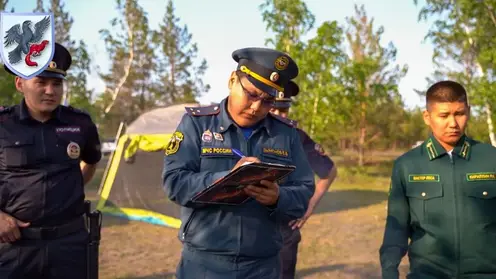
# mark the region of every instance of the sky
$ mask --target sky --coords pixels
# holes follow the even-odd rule
[[[207,60],[209,67],[204,77],[204,82],[210,84],[211,90],[198,99],[202,103],[218,102],[228,94],[227,81],[231,72],[237,65],[230,55],[234,50],[245,47],[264,47],[265,39],[271,35],[266,30],[258,6],[264,1],[260,0],[243,1],[239,0],[213,0],[209,1],[191,0],[176,0],[174,2],[176,16],[180,18],[180,24],[186,24],[199,48],[198,56]],[[428,85],[425,80],[434,70],[432,59],[433,48],[430,42],[423,40],[430,27],[430,22],[418,22],[418,12],[424,1],[419,1],[419,6],[415,6],[412,0],[306,0],[307,7],[316,17],[315,29],[325,21],[334,20],[341,24],[345,24],[345,18],[354,15],[354,5],[364,5],[368,15],[374,18],[376,28],[383,26],[385,30],[382,39],[383,45],[392,42],[397,49],[397,64],[407,64],[409,68],[407,75],[402,79],[399,85],[400,92],[408,107],[423,106],[423,101],[413,89],[426,89]],[[93,69],[88,81],[88,86],[98,92],[104,90],[104,84],[98,76],[97,71],[107,72],[111,61],[105,50],[105,45],[98,32],[101,28],[109,28],[111,19],[117,16],[115,0],[65,0],[65,7],[74,19],[71,35],[75,40],[83,39],[88,46],[88,50],[92,57]],[[151,28],[157,28],[165,13],[167,0],[138,0],[148,15]],[[7,10],[14,6],[16,12],[31,12],[35,7],[36,0],[10,0]],[[315,35],[314,29],[306,35],[309,39]]]

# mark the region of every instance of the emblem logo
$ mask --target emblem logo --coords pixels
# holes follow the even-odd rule
[[[52,64],[52,66],[57,66],[51,63],[54,55],[55,45],[54,19],[52,13],[16,13],[0,12],[1,47],[0,55],[6,67],[15,74],[25,79],[29,79],[39,74]]]
[[[279,78],[279,74],[277,72],[273,72],[272,74],[271,72],[270,79],[270,80],[274,82],[278,80]]]
[[[71,159],[75,159],[79,158],[80,154],[80,146],[76,143],[74,142],[70,142],[67,147],[67,153],[68,155]]]
[[[202,138],[201,138],[203,142],[212,142],[213,135],[211,131],[210,130],[206,130],[202,135]]]
[[[223,137],[222,134],[214,132],[213,135],[215,139],[219,141],[223,141]]]
[[[183,141],[184,137],[183,133],[176,131],[171,137],[170,141],[166,148],[165,153],[167,156],[170,155],[174,154],[179,150],[180,144]]]
[[[274,65],[276,69],[280,71],[284,70],[288,67],[289,63],[289,61],[288,57],[284,56],[279,56],[275,61]]]

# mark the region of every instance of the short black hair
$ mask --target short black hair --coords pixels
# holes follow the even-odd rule
[[[447,102],[462,102],[468,105],[468,100],[466,91],[464,87],[459,83],[454,81],[448,80],[443,80],[445,81],[440,81],[430,86],[426,92],[426,104],[427,108],[430,104],[436,103]]]

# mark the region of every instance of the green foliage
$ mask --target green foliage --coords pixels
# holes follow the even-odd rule
[[[2,92],[2,94],[0,94],[0,106],[10,106],[18,104],[22,98],[22,94],[17,92],[14,81],[14,76],[10,74],[3,70],[1,70],[0,73],[0,92]],[[2,67],[3,69],[3,64]]]
[[[435,19],[434,23],[426,36],[434,45],[433,62],[439,67],[435,74],[435,80],[444,79],[452,79],[460,82],[466,87],[470,97],[470,104],[475,107],[485,107],[486,121],[493,118],[496,102],[496,81],[495,77],[496,63],[496,1],[483,1],[461,0],[457,1],[427,0],[419,13],[419,20]],[[489,137],[494,137],[491,141],[495,146],[496,140],[492,126],[488,124],[487,130]],[[451,64],[455,67],[445,66]]]
[[[308,9],[304,1],[300,0],[265,0],[259,7],[262,13],[262,18],[266,25],[266,29],[272,31],[274,34],[275,38],[266,38],[266,44],[271,45],[275,48],[288,53],[295,54],[301,51],[301,37],[314,27],[315,17]]]
[[[100,112],[100,118],[105,131],[109,134],[115,133],[121,121],[128,123],[132,121],[141,114],[156,107],[186,102],[192,102],[203,93],[208,92],[210,86],[203,83],[202,77],[207,68],[207,61],[201,60],[198,66],[194,63],[197,58],[198,47],[192,40],[192,36],[189,32],[187,26],[180,26],[179,19],[174,13],[173,2],[169,1],[162,21],[157,30],[153,30],[149,25],[147,14],[136,0],[116,1],[119,15],[110,21],[111,28],[100,30],[100,34],[105,43],[109,58],[112,62],[109,73],[99,73],[106,85],[106,90],[97,98],[96,105]]]
[[[267,44],[287,52],[298,62],[300,73],[296,80],[302,91],[295,99],[292,109],[292,118],[299,120],[299,126],[306,130],[315,140],[337,149],[339,141],[350,147],[358,147],[363,157],[365,148],[373,148],[372,143],[380,138],[380,143],[405,140],[392,130],[398,127],[391,119],[403,121],[408,113],[403,108],[397,85],[406,72],[408,67],[395,65],[396,51],[393,44],[384,47],[380,41],[383,31],[381,26],[376,31],[372,20],[367,17],[364,7],[355,6],[355,15],[347,19],[347,26],[341,26],[335,21],[327,21],[317,28],[316,36],[306,41],[301,40],[302,35],[313,27],[314,17],[308,9],[303,1],[288,1],[268,0],[261,6],[263,19],[266,23],[268,29],[275,33],[273,38],[267,38]],[[374,112],[387,110],[391,113],[383,116]]]
[[[116,1],[118,16],[110,20],[111,29],[100,29],[100,34],[105,43],[111,64],[110,71],[106,73],[99,73],[106,86],[105,92],[99,95],[95,103],[98,109],[101,126],[106,136],[113,136],[116,132],[121,121],[129,123],[142,113],[154,106],[158,86],[153,79],[152,74],[155,70],[155,64],[148,62],[154,60],[154,47],[151,43],[153,38],[146,13],[136,0],[129,0],[125,1]]]
[[[182,28],[179,23],[179,18],[175,16],[173,2],[169,0],[163,20],[158,29],[154,34],[154,41],[158,44],[161,55],[159,55],[159,76],[161,84],[162,92],[160,100],[166,104],[175,104],[179,103],[192,102],[203,93],[207,93],[210,87],[208,84],[204,84],[201,78],[204,74],[208,67],[205,59],[202,60],[199,65],[194,65],[194,60],[198,58],[198,48],[196,44],[192,42],[192,35],[185,24]]]

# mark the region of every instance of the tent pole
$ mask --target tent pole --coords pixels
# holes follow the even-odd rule
[[[110,167],[115,152],[115,148],[114,150],[112,150],[106,165],[106,167],[101,180],[99,188],[97,194],[99,197],[101,194],[101,192],[103,188],[104,183]],[[114,141],[114,144],[117,148],[117,144],[121,136],[124,125],[124,123],[125,122],[121,121]]]

